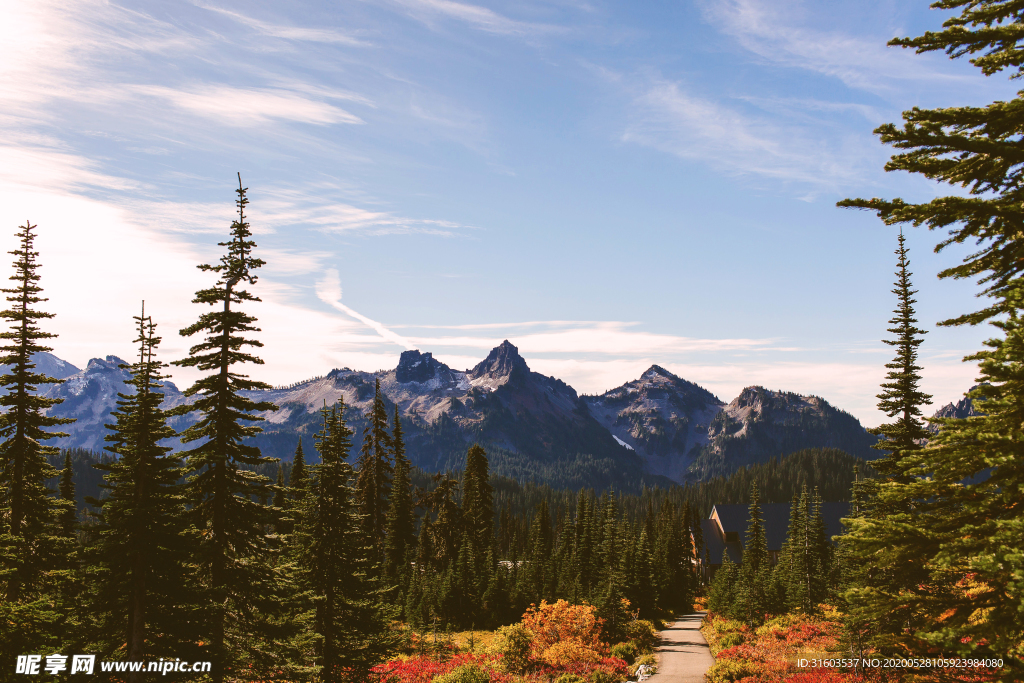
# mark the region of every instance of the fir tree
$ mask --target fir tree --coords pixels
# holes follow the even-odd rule
[[[1020,313],[1024,297],[1024,263],[1020,235],[1023,169],[1018,161],[1024,92],[1013,98],[980,107],[968,106],[906,111],[902,128],[889,123],[876,130],[882,141],[901,150],[888,161],[887,170],[902,170],[966,189],[964,193],[937,197],[925,203],[909,203],[899,199],[846,200],[840,205],[872,209],[887,223],[921,225],[950,231],[937,247],[974,242],[978,248],[957,265],[942,271],[939,277],[976,278],[988,300],[986,307],[940,323],[946,325],[992,323],[998,336],[985,342],[986,349],[967,358],[979,362],[982,386],[972,395],[982,415],[964,420],[941,420],[942,431],[924,448],[905,454],[901,463],[903,481],[890,481],[879,487],[876,503],[882,514],[852,520],[849,542],[859,556],[906,582],[901,586],[883,582],[847,592],[847,598],[866,620],[897,618],[882,623],[872,645],[912,654],[938,650],[952,656],[1004,656],[1003,680],[1019,680],[1024,674],[1024,561],[1020,549],[1024,536],[1024,389],[1018,374],[1024,357]],[[1020,39],[1024,22],[1018,0],[939,0],[933,7],[961,12],[944,23],[943,30],[891,42],[920,52],[943,51],[953,58],[966,56],[988,76],[1008,69],[1014,79],[1024,74],[1024,51]]]
[[[272,503],[276,513],[275,532],[279,535],[286,533],[287,527],[283,514],[287,504],[286,487],[285,487],[283,466],[279,463],[277,470],[277,476],[274,491],[274,495]]]
[[[307,466],[306,466],[301,436],[295,450],[285,492],[284,508],[285,513],[280,522],[282,532],[291,537],[286,540],[290,548],[288,552],[294,557],[300,550],[301,538],[302,516],[312,484]]]
[[[713,613],[728,616],[733,616],[736,610],[737,592],[739,581],[739,568],[732,560],[727,550],[723,548],[721,564],[712,578],[708,600],[708,610]]]
[[[385,574],[393,584],[402,582],[403,577],[408,574],[408,567],[415,544],[415,516],[412,495],[412,485],[410,475],[410,464],[406,455],[399,411],[396,404],[394,414],[392,436],[392,445],[394,456],[394,472],[386,524]]]
[[[809,565],[810,569],[810,604],[815,609],[829,598],[833,584],[833,554],[831,542],[828,538],[822,511],[822,502],[819,490],[815,487],[810,503],[807,527],[808,544],[810,549]]]
[[[269,494],[267,478],[249,469],[274,460],[261,455],[259,448],[247,440],[262,430],[253,423],[264,420],[257,412],[278,409],[271,401],[253,402],[244,392],[271,388],[265,383],[251,379],[233,369],[242,363],[260,364],[264,362],[243,347],[262,347],[259,341],[242,335],[259,331],[255,318],[239,309],[244,303],[261,301],[244,287],[258,282],[254,271],[265,263],[252,255],[254,244],[245,214],[248,198],[239,176],[237,207],[239,216],[231,225],[229,242],[219,243],[228,250],[217,265],[201,264],[198,269],[218,275],[215,285],[197,292],[193,302],[208,305],[214,309],[201,315],[197,322],[181,331],[182,336],[204,335],[202,341],[190,348],[189,357],[173,364],[211,373],[201,378],[183,393],[196,399],[173,412],[177,415],[199,413],[200,419],[181,434],[182,443],[201,443],[185,453],[187,468],[193,473],[187,482],[191,519],[201,533],[196,556],[212,605],[207,636],[214,665],[213,678],[216,683],[224,680],[225,671],[242,653],[230,643],[236,633],[250,633],[252,628],[245,623],[256,611],[255,604],[269,593],[260,586],[270,577],[263,561],[267,556],[267,541],[262,529],[271,519],[271,510],[257,501]]]
[[[418,573],[426,572],[434,562],[436,557],[433,542],[433,533],[429,510],[423,517],[420,527],[417,545],[417,567]]]
[[[473,445],[468,451],[464,470],[462,511],[467,535],[472,538],[475,546],[481,553],[485,553],[491,547],[494,522],[493,489],[489,481],[488,463],[484,449],[478,445]]]
[[[908,479],[902,472],[900,463],[904,454],[920,448],[920,442],[930,436],[921,419],[923,405],[931,405],[931,396],[919,390],[921,367],[917,365],[918,351],[925,331],[917,327],[914,307],[916,290],[912,290],[904,234],[900,231],[896,253],[898,257],[897,281],[892,292],[897,295],[898,304],[888,329],[897,339],[882,341],[896,348],[896,358],[885,366],[888,370],[879,398],[878,409],[897,421],[868,431],[884,436],[872,447],[889,452],[886,457],[872,463],[877,471],[906,483]]]
[[[315,628],[319,644],[317,651],[322,681],[335,683],[352,674],[365,675],[369,668],[384,658],[393,646],[389,636],[387,616],[373,578],[368,575],[369,544],[362,532],[353,486],[354,472],[346,460],[352,446],[351,431],[344,422],[344,404],[340,401],[335,407],[322,409],[322,430],[317,435],[317,447],[321,456],[304,517],[309,544],[304,553],[305,579],[312,589],[315,608]]]
[[[791,513],[786,542],[786,565],[777,567],[777,571],[782,571],[786,577],[786,604],[789,609],[809,612],[811,608],[811,591],[810,584],[811,564],[807,513],[809,501],[805,485],[801,494],[794,495],[791,505]]]
[[[61,472],[59,488],[60,502],[63,506],[59,512],[59,525],[60,535],[67,539],[75,539],[77,523],[77,509],[75,497],[75,488],[71,452],[65,452],[64,466]]]
[[[34,249],[35,226],[27,222],[18,232],[19,247],[9,253],[15,256],[14,273],[10,278],[17,286],[1,289],[11,306],[0,314],[10,325],[9,331],[0,334],[5,343],[0,349],[0,364],[6,368],[0,376],[0,386],[7,390],[0,398],[0,474],[0,512],[3,518],[0,528],[5,532],[1,543],[8,548],[3,554],[2,576],[8,601],[15,603],[27,596],[35,597],[41,588],[41,576],[54,560],[54,539],[52,521],[54,502],[45,480],[58,476],[58,472],[47,460],[47,456],[58,453],[58,448],[42,444],[45,440],[68,435],[61,432],[48,432],[45,428],[68,424],[75,420],[45,415],[48,409],[60,403],[62,399],[46,398],[37,394],[38,385],[57,384],[64,382],[35,371],[34,355],[53,350],[44,343],[57,335],[42,331],[38,323],[55,315],[35,309],[37,305],[48,300],[41,293],[38,254]]]
[[[97,508],[96,523],[89,531],[95,540],[88,553],[94,564],[91,573],[98,578],[93,608],[97,616],[96,643],[104,654],[135,661],[161,656],[198,656],[193,621],[197,615],[194,593],[186,583],[186,565],[194,538],[187,537],[184,522],[184,504],[179,481],[183,473],[181,462],[162,441],[175,436],[162,407],[165,364],[155,357],[161,339],[155,333],[155,323],[143,312],[136,316],[138,355],[133,364],[119,366],[130,372],[130,393],[119,393],[106,448],[116,458],[93,466],[105,473],[103,487],[108,495],[88,502]],[[142,680],[142,675],[133,675],[131,680]]]
[[[367,423],[363,435],[363,443],[358,462],[357,494],[365,532],[373,541],[377,558],[381,556],[385,534],[386,515],[388,508],[388,498],[393,471],[392,456],[392,440],[387,428],[388,418],[378,378],[376,382],[374,399],[367,415]]]
[[[459,482],[448,474],[438,474],[433,477],[435,488],[429,499],[429,503],[436,515],[436,521],[430,525],[431,541],[438,567],[446,568],[456,561],[463,536],[463,521],[457,498]]]
[[[742,564],[740,572],[738,597],[743,618],[748,624],[759,625],[763,623],[768,606],[768,586],[771,568],[760,505],[759,493],[755,484],[751,489],[749,511],[750,520],[746,535]]]

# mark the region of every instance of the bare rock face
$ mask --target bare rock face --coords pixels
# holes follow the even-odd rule
[[[977,411],[969,394],[978,388],[977,385],[971,387],[960,400],[955,403],[950,403],[940,408],[934,413],[933,417],[946,418],[955,418],[962,419],[977,416],[983,414]]]
[[[707,431],[708,440],[693,453],[693,463],[689,471],[691,477],[701,480],[726,474],[742,466],[759,462],[807,448],[838,448],[858,457],[873,459],[879,456],[879,452],[870,447],[878,438],[868,433],[855,417],[841,410],[837,409],[820,397],[799,395],[791,392],[771,391],[759,385],[746,388],[713,419]]]
[[[946,404],[937,410],[932,417],[943,418],[952,418],[963,419],[983,415],[975,407],[969,395],[979,386],[977,385],[971,387],[959,401]],[[925,427],[931,432],[937,434],[940,427],[936,424],[929,424]]]
[[[480,363],[467,373],[472,380],[488,379],[498,382],[502,380],[508,381],[513,375],[521,376],[531,373],[526,362],[520,355],[517,348],[506,339],[491,351],[485,360]]]
[[[395,380],[399,383],[413,383],[424,384],[436,379],[439,384],[451,382],[452,378],[450,368],[444,364],[434,359],[431,353],[422,353],[417,350],[410,350],[402,353],[397,367],[395,371]]]
[[[635,451],[643,458],[648,471],[666,476],[677,481],[683,481],[692,462],[691,450],[707,442],[709,425],[722,408],[723,402],[705,389],[680,378],[658,365],[653,365],[637,380],[626,383],[599,396],[587,396],[583,399],[594,416],[613,436],[620,444]]]
[[[48,414],[55,417],[72,418],[76,421],[60,428],[69,437],[49,442],[62,448],[79,447],[101,452],[106,444],[104,437],[108,432],[104,425],[115,422],[110,413],[117,407],[118,393],[134,394],[134,387],[126,383],[130,378],[129,370],[121,368],[127,364],[120,358],[111,355],[104,358],[95,358],[90,360],[86,368],[66,377],[62,384],[48,385],[43,392],[46,397],[63,399],[61,403],[50,408]],[[167,409],[185,402],[185,398],[173,383],[165,381],[161,390],[164,396],[163,408]],[[176,429],[182,429],[195,420],[191,416],[170,419],[169,424]],[[166,444],[176,448],[180,445],[176,439]]]

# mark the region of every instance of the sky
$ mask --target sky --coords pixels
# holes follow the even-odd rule
[[[259,318],[262,364],[249,374],[274,385],[289,384],[341,367],[373,371],[394,367],[404,349],[428,351],[458,370],[472,367],[505,338],[516,344],[533,370],[562,378],[582,393],[600,393],[633,379],[655,362],[729,401],[750,384],[820,396],[872,427],[885,420],[874,404],[892,350],[882,343],[892,311],[897,230],[869,213],[835,207],[845,197],[898,197],[919,202],[954,191],[883,167],[890,153],[871,132],[909,108],[978,105],[1015,96],[1014,84],[1002,75],[985,77],[967,62],[886,47],[888,39],[938,29],[947,16],[919,0],[683,0],[676,2],[417,0],[122,2],[0,1],[0,246],[11,250],[19,224],[38,224],[37,244],[55,355],[82,367],[93,357],[133,355],[133,319],[144,300],[162,335],[161,358],[181,359],[196,340],[177,333],[204,312],[191,296],[213,280],[195,266],[218,259],[233,216],[237,172],[248,189],[249,217],[264,265],[249,312]],[[971,253],[973,244],[934,254],[942,234],[906,229],[920,322],[929,331],[921,348],[923,386],[941,406],[970,388],[978,369],[961,360],[995,332],[990,328],[938,328],[935,323],[981,306],[971,282],[939,280],[936,274]],[[170,371],[179,386],[196,379],[188,370]]]

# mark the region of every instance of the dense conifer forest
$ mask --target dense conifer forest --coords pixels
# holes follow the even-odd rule
[[[4,667],[27,654],[92,653],[106,662],[181,659],[213,662],[207,682],[425,680],[388,678],[381,666],[399,652],[424,654],[428,631],[439,655],[437,632],[505,627],[498,679],[471,663],[438,682],[537,680],[583,656],[614,671],[650,643],[656,623],[706,603],[718,661],[708,674],[710,681],[864,681],[861,671],[814,679],[772,662],[751,643],[809,642],[834,626],[830,654],[903,658],[948,657],[994,662],[970,672],[901,669],[885,680],[1024,680],[1024,332],[1024,249],[1021,237],[1021,97],[988,106],[908,111],[901,128],[887,123],[876,132],[898,150],[887,166],[963,188],[964,193],[916,204],[897,199],[850,199],[839,205],[872,210],[886,223],[949,230],[939,247],[974,241],[978,250],[940,276],[980,280],[986,305],[941,324],[990,324],[996,333],[977,354],[976,416],[932,420],[939,432],[926,430],[919,350],[926,338],[916,316],[909,252],[902,231],[896,237],[895,305],[886,342],[894,351],[878,399],[888,421],[877,429],[879,458],[867,463],[832,448],[797,451],[703,483],[667,488],[577,490],[493,475],[485,448],[467,444],[464,459],[432,474],[409,465],[399,412],[389,413],[378,386],[355,453],[351,410],[342,402],[321,406],[318,431],[285,467],[251,444],[271,403],[253,402],[246,392],[267,387],[247,374],[261,363],[258,321],[245,310],[257,301],[260,260],[246,215],[248,196],[239,176],[236,211],[217,263],[199,265],[210,281],[193,299],[202,312],[179,334],[193,341],[188,356],[170,362],[201,372],[185,393],[192,401],[167,412],[162,404],[168,362],[161,355],[157,313],[142,307],[135,320],[137,354],[127,366],[131,377],[108,427],[106,452],[61,451],[47,444],[69,420],[46,414],[58,400],[42,396],[39,388],[62,381],[36,371],[32,355],[51,350],[34,225],[18,226],[0,355],[0,576],[0,655]],[[939,32],[893,41],[896,46],[967,57],[986,74],[1024,72],[1020,1],[941,0],[935,5],[963,11]],[[702,522],[716,502],[747,505],[750,519],[736,563],[727,551],[712,578]],[[786,540],[776,559],[768,547],[763,505],[791,502]],[[824,502],[849,501],[844,534],[829,539],[822,512]],[[187,450],[172,453],[168,417],[194,412],[198,420],[180,434]],[[609,683],[610,672],[593,668],[589,681]],[[110,680],[151,680],[131,672]],[[583,682],[582,676],[567,672],[559,681]]]

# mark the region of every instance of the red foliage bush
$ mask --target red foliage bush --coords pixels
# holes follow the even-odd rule
[[[499,665],[500,657],[492,655],[478,655],[466,653],[457,655],[443,662],[424,656],[413,657],[404,660],[398,659],[392,660],[374,667],[371,671],[380,683],[430,683],[435,676],[448,673],[464,664],[474,664],[489,671],[491,683],[512,683],[514,677],[501,671]]]

